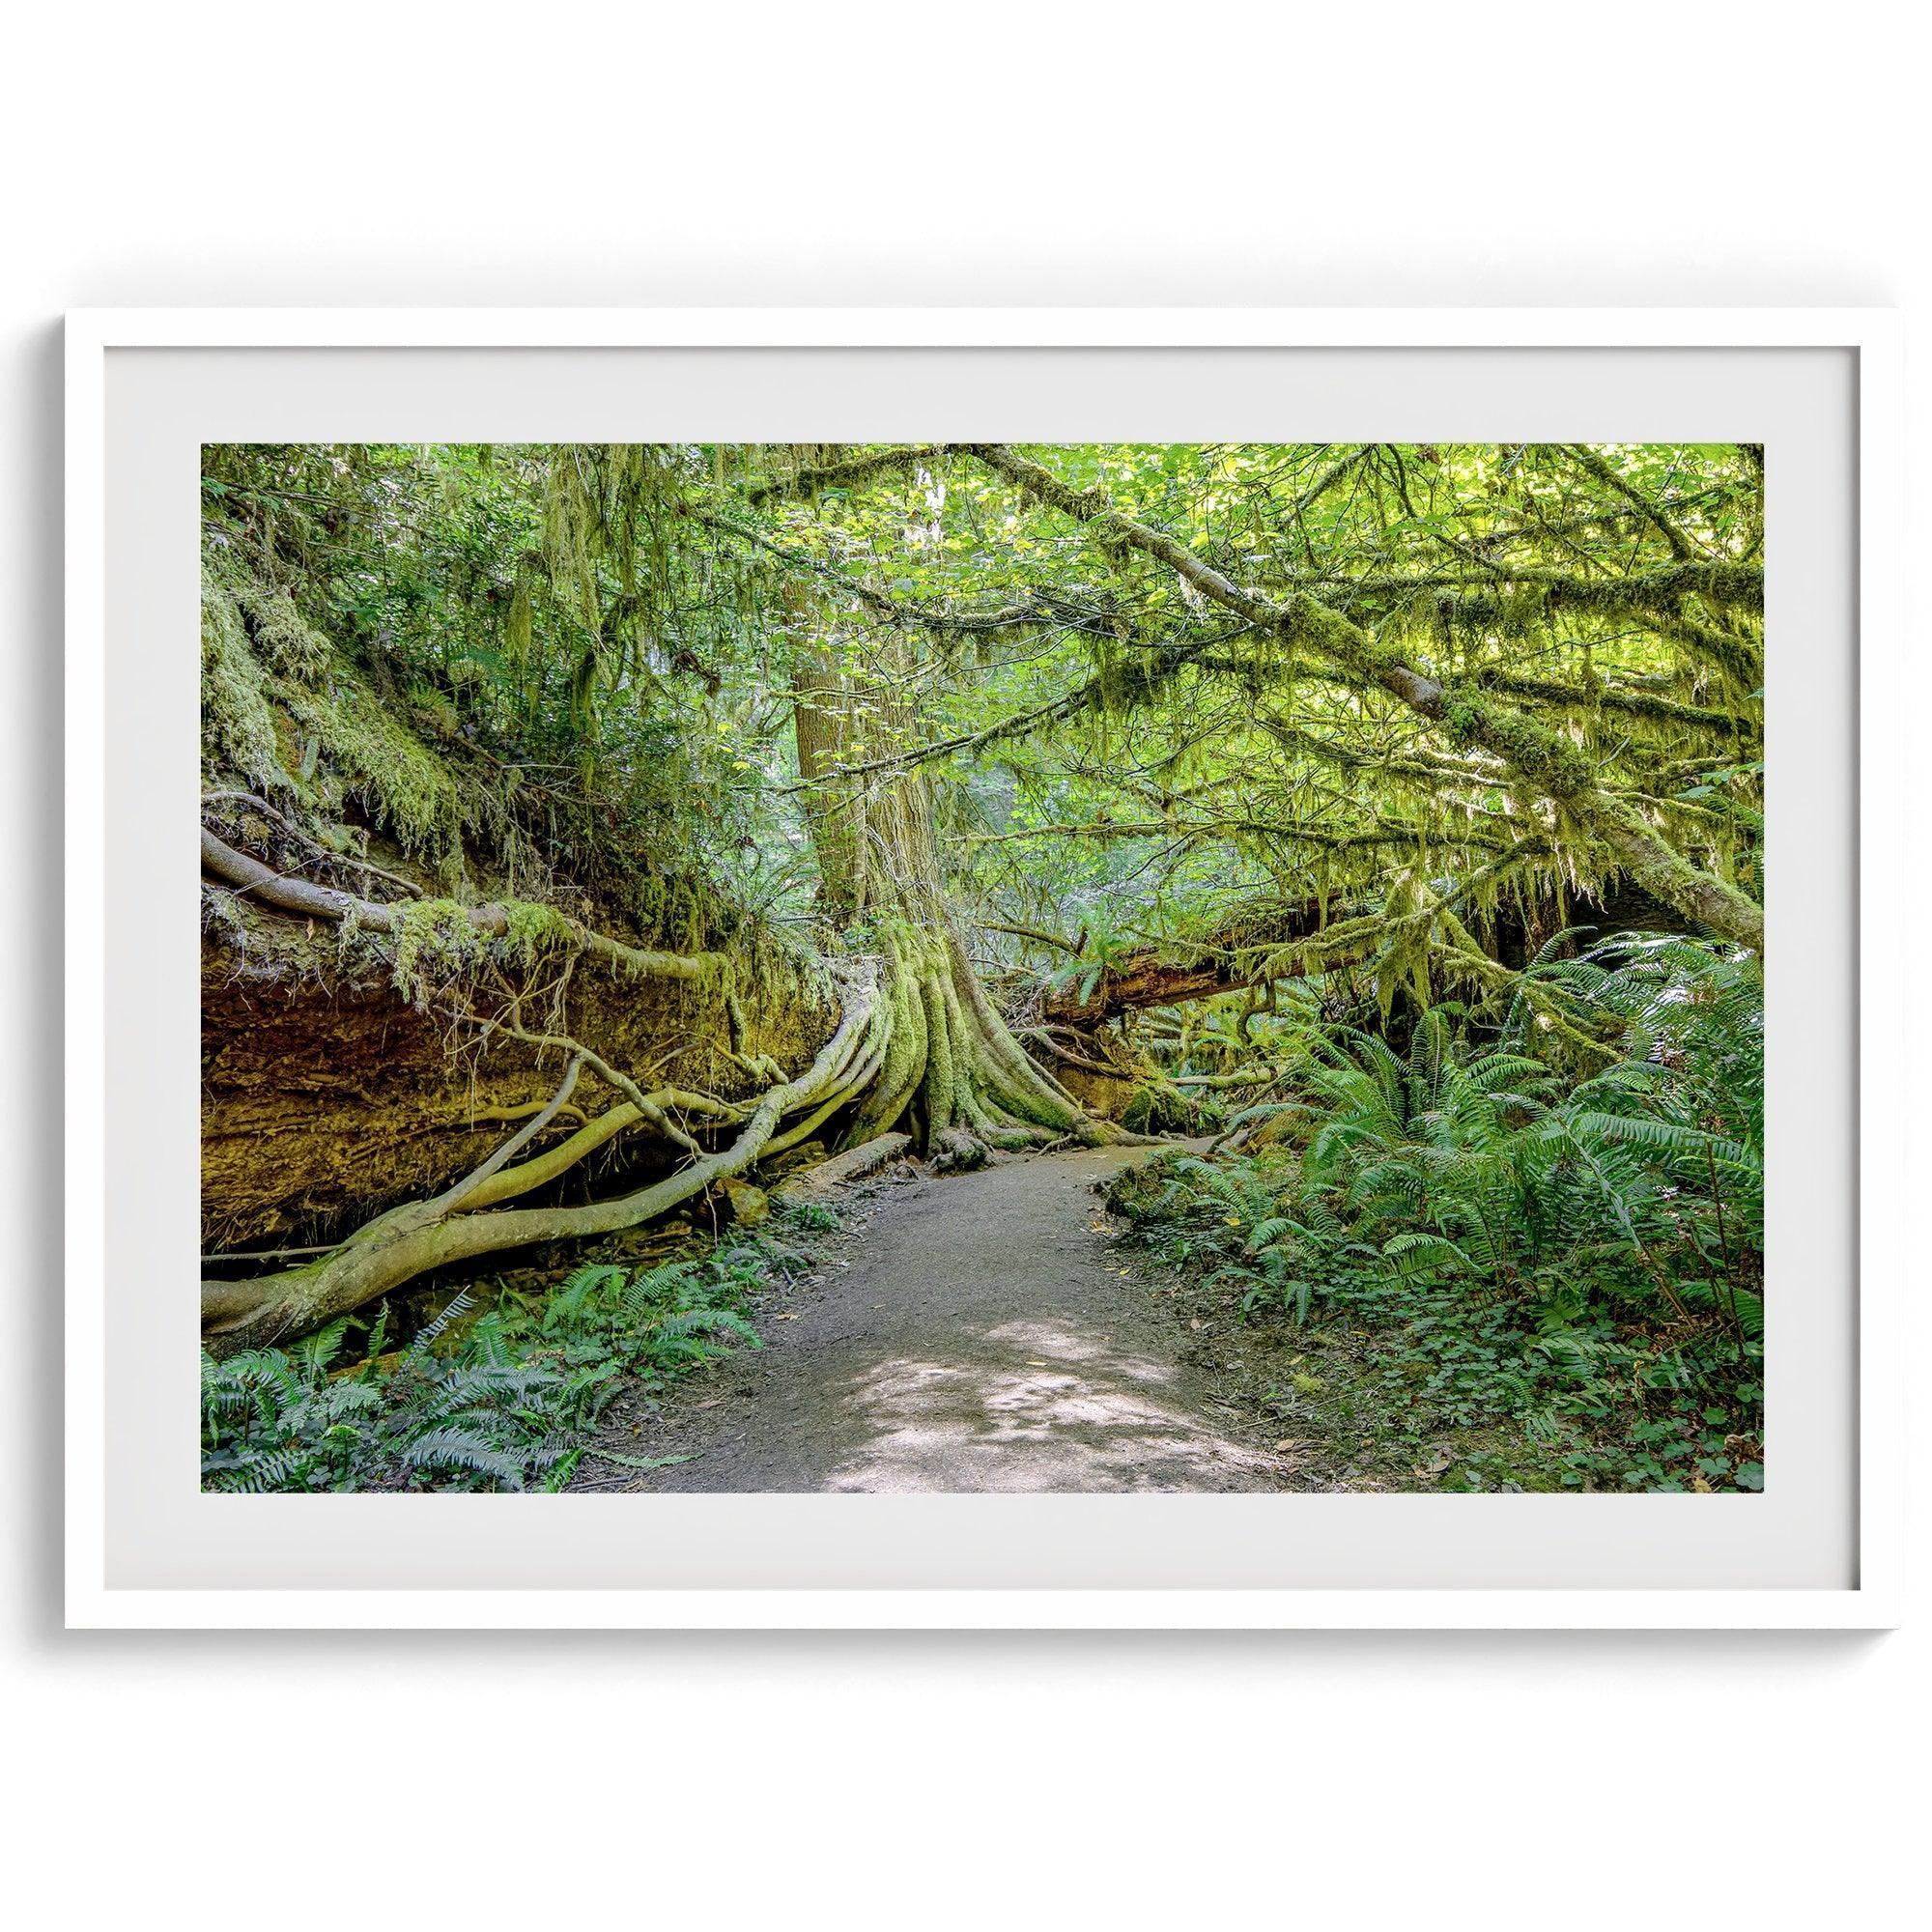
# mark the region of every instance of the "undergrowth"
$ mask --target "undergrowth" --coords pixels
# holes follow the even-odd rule
[[[1422,1477],[1445,1435],[1487,1431],[1479,1457],[1457,1457],[1456,1487],[1483,1487],[1483,1463],[1508,1470],[1517,1486],[1664,1491],[1759,1490],[1763,1484],[1762,980],[1755,965],[1685,940],[1626,940],[1577,961],[1540,961],[1501,1035],[1476,1040],[1460,1009],[1439,1006],[1422,1016],[1405,1057],[1379,1037],[1351,1029],[1309,1027],[1285,1094],[1252,1110],[1247,1125],[1270,1138],[1214,1157],[1171,1153],[1116,1180],[1110,1197],[1154,1254],[1253,1322],[1290,1323],[1328,1367],[1284,1378],[1267,1404],[1273,1421],[1342,1435]]]
[[[707,1255],[637,1269],[607,1263],[582,1265],[548,1293],[504,1292],[480,1315],[469,1291],[460,1293],[403,1349],[389,1349],[387,1303],[369,1321],[348,1316],[291,1347],[250,1350],[220,1361],[202,1353],[201,1440],[203,1488],[236,1492],[561,1490],[588,1452],[594,1425],[622,1388],[652,1394],[736,1346],[761,1346],[747,1308],[753,1291],[805,1271],[810,1261],[799,1238],[823,1230],[825,1209],[728,1237]]]

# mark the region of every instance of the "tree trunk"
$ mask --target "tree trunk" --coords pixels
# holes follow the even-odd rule
[[[923,1151],[941,1165],[973,1165],[984,1159],[986,1148],[1023,1146],[1069,1134],[1091,1141],[1113,1137],[1062,1085],[1029,1059],[989,1001],[974,970],[941,879],[929,776],[918,761],[876,768],[893,753],[920,742],[912,707],[901,696],[916,668],[903,634],[889,632],[862,688],[842,667],[839,642],[820,632],[797,640],[804,670],[795,687],[797,751],[828,918],[880,956],[889,1029],[882,1071],[855,1116],[845,1139],[852,1146],[905,1122]],[[794,599],[793,623],[815,627],[817,615]]]

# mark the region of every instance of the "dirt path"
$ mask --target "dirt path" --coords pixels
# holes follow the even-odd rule
[[[1283,1484],[1270,1459],[1230,1437],[1207,1389],[1179,1358],[1179,1338],[1114,1250],[1094,1182],[1148,1154],[1146,1150],[1101,1150],[1002,1159],[976,1173],[882,1184],[872,1196],[870,1219],[832,1244],[812,1283],[757,1310],[764,1349],[741,1351],[711,1375],[686,1382],[658,1414],[607,1443],[628,1457],[682,1456],[691,1460],[639,1474],[599,1466],[594,1486],[681,1492],[1074,1492],[1268,1490]]]

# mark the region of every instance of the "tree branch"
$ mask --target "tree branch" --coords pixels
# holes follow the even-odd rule
[[[1074,490],[1043,466],[1001,444],[957,444],[1036,500],[1167,564],[1204,596],[1332,661],[1362,683],[1382,688],[1430,721],[1444,724],[1458,743],[1478,746],[1499,757],[1518,781],[1557,803],[1605,845],[1621,865],[1658,896],[1727,939],[1762,951],[1764,910],[1737,888],[1683,859],[1651,827],[1635,807],[1598,786],[1594,765],[1575,744],[1520,712],[1499,710],[1465,688],[1453,691],[1406,662],[1399,649],[1382,642],[1305,591],[1281,605],[1238,585],[1179,542],[1115,509],[1101,492]],[[1690,580],[1755,575],[1761,601],[1762,574],[1728,565],[1680,567]]]
[[[353,919],[359,927],[385,932],[397,930],[404,923],[405,909],[280,873],[233,847],[204,826],[201,830],[201,868],[225,884],[276,910],[335,923]],[[556,918],[580,952],[635,974],[690,980],[702,978],[722,964],[721,955],[673,953],[632,948],[557,912]],[[457,909],[480,935],[502,938],[511,932],[511,916],[503,905],[495,903]]]

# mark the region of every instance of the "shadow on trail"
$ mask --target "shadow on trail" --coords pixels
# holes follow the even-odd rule
[[[888,1360],[866,1372],[848,1401],[869,1438],[829,1477],[826,1489],[873,1492],[953,1491],[1074,1492],[1206,1490],[1247,1486],[1246,1478],[1266,1466],[1263,1458],[1224,1438],[1175,1400],[1176,1368],[1120,1350],[1060,1320],[1007,1322],[986,1335],[987,1357],[974,1361]]]

